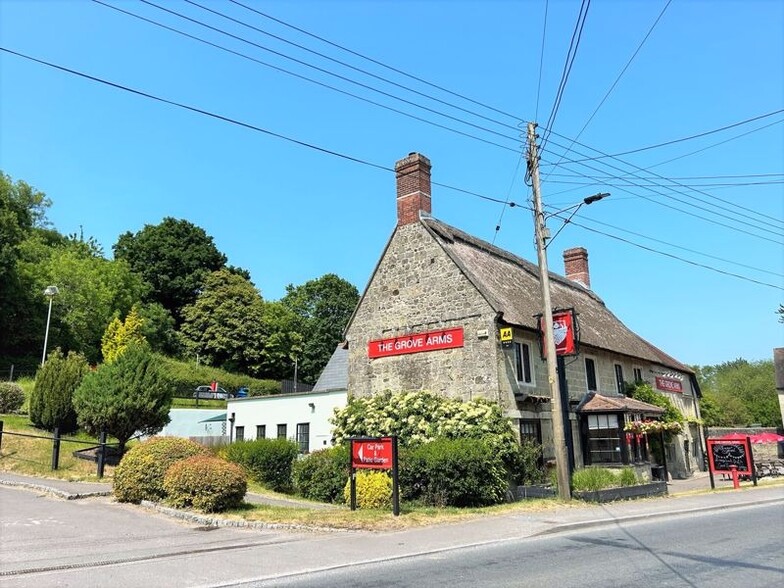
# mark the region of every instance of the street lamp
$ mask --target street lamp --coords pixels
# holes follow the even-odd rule
[[[41,366],[43,367],[44,363],[45,363],[49,329],[51,316],[53,297],[59,294],[59,290],[56,286],[50,285],[44,290],[43,294],[49,298],[49,305],[46,326]]]

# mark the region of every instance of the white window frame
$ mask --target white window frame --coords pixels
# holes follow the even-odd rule
[[[520,340],[514,340],[512,350],[516,381],[520,386],[535,387],[536,383],[535,372],[533,363],[532,346],[531,342]],[[522,373],[524,379],[525,377],[525,363],[523,359],[527,355],[530,380],[527,382],[518,378],[518,373]],[[518,363],[518,349],[520,358],[522,364]]]

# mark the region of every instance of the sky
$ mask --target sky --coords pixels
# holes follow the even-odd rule
[[[363,290],[396,224],[394,162],[415,151],[432,160],[434,217],[532,261],[537,261],[522,155],[526,122],[539,122],[542,192],[552,235],[585,196],[608,191],[612,196],[581,209],[548,246],[549,269],[563,274],[562,250],[581,245],[588,250],[592,289],[629,328],[686,364],[711,365],[735,359],[766,360],[784,343],[784,328],[774,312],[784,300],[784,7],[779,1],[593,0],[588,5],[581,34],[573,35],[583,3],[577,0],[485,1],[337,1],[257,2],[252,0],[100,1],[154,22],[144,21],[93,1],[0,0],[0,47],[147,94],[143,96],[0,51],[0,170],[45,192],[53,203],[47,216],[57,230],[96,238],[110,257],[118,236],[172,216],[202,226],[233,265],[246,268],[265,299],[281,299],[288,284],[298,285],[333,272]],[[150,95],[222,117],[211,116],[155,100]],[[565,68],[568,72],[557,109],[553,109]]]

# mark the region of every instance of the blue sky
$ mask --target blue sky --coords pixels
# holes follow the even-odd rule
[[[784,109],[784,4],[776,1],[673,1],[599,110],[559,166],[554,166],[585,124],[665,7],[666,1],[592,1],[552,131],[542,156],[543,201],[558,210],[597,192],[611,192],[610,198],[581,210],[550,246],[549,267],[562,273],[561,251],[577,245],[589,249],[592,288],[630,328],[685,363],[706,365],[734,359],[768,359],[784,339],[774,312],[784,297],[784,183],[784,162],[784,112],[690,141],[582,164],[567,161],[623,152],[697,134]],[[193,0],[234,19],[436,98],[439,102],[346,67],[183,1],[150,0],[251,42],[228,37],[141,2],[101,0],[262,61],[384,105],[385,109],[184,37],[90,1],[0,1],[0,46],[388,168],[414,150],[433,161],[433,182],[524,205],[530,196],[520,171],[519,124],[534,119],[545,125],[554,101],[581,2],[549,1],[541,80],[538,84],[545,1],[243,2],[254,9],[455,93],[447,93],[338,49],[228,1]],[[49,216],[58,231],[96,237],[109,254],[119,235],[174,215],[203,227],[233,264],[248,269],[265,299],[280,299],[287,287],[333,272],[363,289],[396,223],[394,174],[57,71],[7,53],[0,53],[0,169],[44,191],[54,201]],[[502,205],[434,184],[432,209],[435,217],[535,261],[531,215],[523,206],[502,210]],[[658,254],[654,250],[743,277],[737,278]],[[475,137],[456,133],[389,110],[395,109]],[[651,251],[584,229],[576,223],[646,247]],[[329,71],[362,83],[366,88],[329,75]],[[317,65],[320,72],[283,56]],[[548,223],[554,234],[560,223],[554,217]]]

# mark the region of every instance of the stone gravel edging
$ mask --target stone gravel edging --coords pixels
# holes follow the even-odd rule
[[[249,521],[234,519],[227,519],[168,507],[156,502],[141,500],[140,506],[158,512],[167,516],[206,526],[274,530],[288,530],[314,532],[352,532],[355,530],[338,528],[286,523],[272,523],[260,521]]]
[[[68,500],[73,500],[96,497],[103,497],[111,495],[112,491],[100,491],[80,493],[73,493],[48,486],[18,481],[0,479],[0,485],[19,487],[37,491],[41,491]]]

